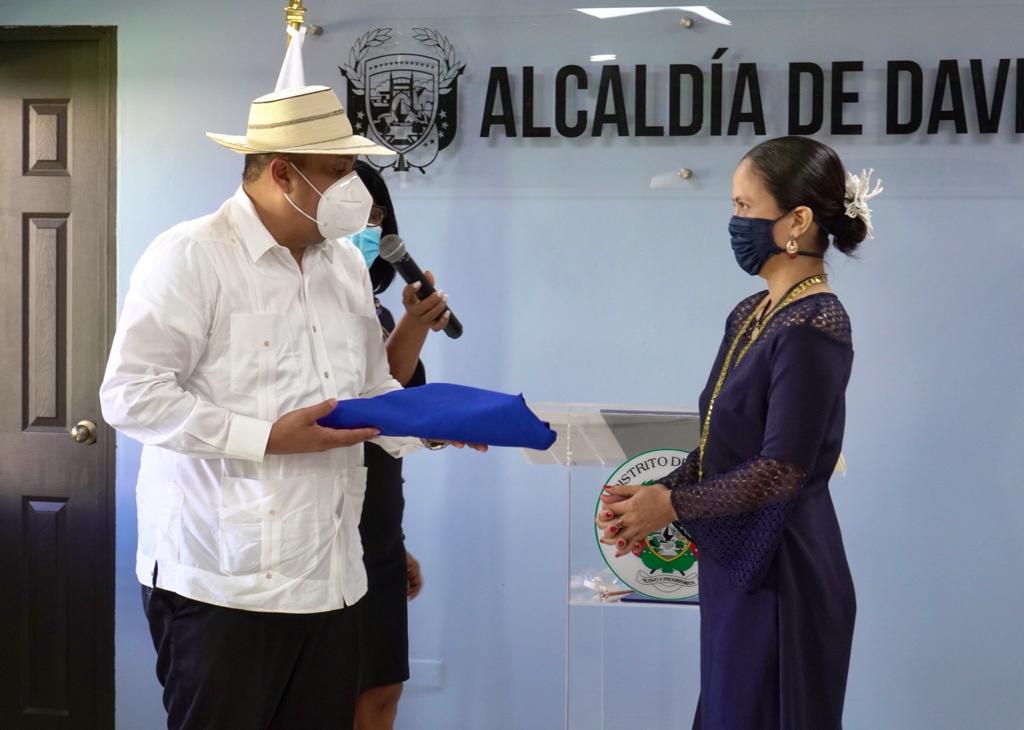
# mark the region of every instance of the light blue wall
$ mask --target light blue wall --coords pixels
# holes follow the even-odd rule
[[[436,270],[467,330],[457,343],[433,337],[424,355],[431,378],[526,392],[533,400],[692,404],[705,379],[728,309],[757,285],[735,268],[725,237],[731,167],[756,138],[522,140],[478,137],[488,67],[510,65],[518,95],[521,65],[534,65],[544,93],[537,116],[551,120],[553,72],[597,52],[617,52],[624,67],[647,62],[662,75],[672,61],[709,67],[714,48],[727,45],[726,75],[741,61],[758,62],[771,133],[784,133],[786,62],[865,59],[867,68],[859,80],[864,137],[830,138],[850,168],[876,167],[888,188],[875,205],[876,240],[865,243],[860,261],[834,260],[834,285],[854,318],[856,354],[845,449],[851,473],[832,488],[858,589],[859,611],[846,717],[850,729],[1020,728],[1024,722],[1024,638],[1019,619],[1024,593],[1019,567],[1024,553],[1022,330],[1019,315],[1024,252],[1018,220],[1024,195],[1024,135],[883,137],[878,131],[885,59],[917,59],[932,79],[938,59],[1017,58],[1024,7],[967,2],[937,10],[925,2],[817,2],[714,5],[736,25],[680,30],[674,13],[603,24],[547,0],[370,3],[310,1],[312,16],[328,33],[307,43],[307,80],[343,86],[336,70],[358,33],[384,23],[406,34],[415,25],[435,27],[452,39],[469,68],[461,82],[459,139],[427,173],[391,183],[403,231],[418,259]],[[561,473],[526,466],[516,453],[446,453],[409,459],[407,535],[426,572],[426,593],[411,607],[412,657],[445,662],[441,688],[415,676],[401,709],[401,728],[514,730],[564,725],[566,498]],[[0,24],[119,25],[118,293],[122,298],[131,268],[153,236],[177,221],[208,212],[233,191],[241,160],[204,139],[204,130],[242,131],[249,100],[272,86],[281,56],[280,0],[38,2],[0,5]],[[641,609],[573,617],[593,645],[574,640],[574,689],[601,700],[609,727],[638,712],[638,728],[689,720],[695,695],[696,612],[691,609]],[[121,438],[118,451],[117,600],[118,727],[130,730],[161,727],[159,692],[134,578],[136,443]],[[689,186],[652,192],[649,177],[684,166],[698,173]],[[1007,115],[1017,102],[1011,73]]]

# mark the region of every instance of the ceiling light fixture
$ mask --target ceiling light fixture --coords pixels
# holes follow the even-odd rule
[[[733,24],[730,20],[715,12],[707,6],[702,5],[698,6],[664,6],[601,8],[577,8],[576,11],[601,19],[612,19],[669,10],[673,10],[691,13],[711,22],[728,26]]]

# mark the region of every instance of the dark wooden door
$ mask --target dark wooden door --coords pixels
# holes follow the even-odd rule
[[[101,423],[98,392],[112,329],[114,308],[115,94],[115,35],[112,28],[0,28],[0,447],[0,728],[113,728],[113,596],[114,556],[113,431]]]

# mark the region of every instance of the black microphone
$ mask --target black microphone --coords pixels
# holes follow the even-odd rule
[[[402,239],[396,234],[387,234],[380,239],[380,257],[391,264],[407,283],[411,284],[419,281],[421,285],[417,292],[417,297],[422,300],[433,294],[435,290],[418,266],[408,253]],[[461,336],[464,328],[449,307],[450,317],[444,331],[450,338],[455,339]]]

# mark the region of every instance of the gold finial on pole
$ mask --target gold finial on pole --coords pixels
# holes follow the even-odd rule
[[[298,31],[304,23],[307,10],[303,4],[303,0],[288,0],[288,5],[284,8],[285,12],[285,17],[287,25]],[[286,44],[290,42],[291,36],[286,34]]]

